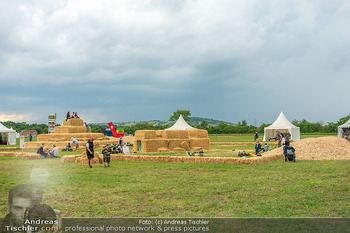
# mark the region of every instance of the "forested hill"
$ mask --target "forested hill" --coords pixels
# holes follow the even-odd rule
[[[120,122],[113,122],[116,126],[123,127],[131,127],[136,125],[137,124],[141,123],[146,124],[144,123],[151,125],[155,127],[168,126],[172,126],[170,125],[174,124],[174,121],[164,121],[156,120],[152,120],[150,121],[140,121]],[[224,123],[229,125],[233,125],[233,123],[217,120],[208,118],[196,117],[191,117],[191,119],[189,123],[194,126],[198,126],[199,125],[203,122],[206,122],[208,126],[216,126],[220,124],[220,123]],[[91,123],[94,125],[105,125],[108,123]]]

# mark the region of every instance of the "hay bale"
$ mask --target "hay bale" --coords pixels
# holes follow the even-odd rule
[[[203,148],[205,150],[210,150],[210,146],[208,145],[210,145],[209,140],[208,138],[204,139],[206,138],[196,139],[198,138],[194,138],[190,139],[190,145],[189,143],[191,150],[193,150],[192,148],[196,147]]]
[[[187,130],[188,132],[189,138],[208,138],[208,131],[206,130],[201,130],[198,129],[194,130]]]
[[[40,159],[44,158],[42,155],[34,153],[22,153],[24,154],[19,153],[19,155],[22,159],[27,160]]]
[[[62,162],[75,162],[77,157],[75,156],[77,155],[65,155],[67,156],[63,156],[61,159]]]
[[[169,152],[170,150],[166,148],[162,147],[164,148],[158,148],[157,152]]]
[[[63,120],[63,126],[82,126],[84,125],[84,121],[82,119],[78,119],[74,118],[73,119]]]
[[[0,156],[3,157],[16,157],[18,153],[19,152],[0,152]]]
[[[180,143],[181,147],[186,151],[190,151],[189,143],[185,141],[184,141]]]

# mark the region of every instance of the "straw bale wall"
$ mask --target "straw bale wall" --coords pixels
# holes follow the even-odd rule
[[[86,153],[87,152],[83,152],[80,156],[76,158],[75,162],[77,163],[84,164],[88,164],[88,159]],[[95,151],[94,154],[93,164],[98,164],[103,162],[103,158],[99,153]]]
[[[116,160],[121,161],[132,161],[155,162],[162,162],[185,163],[195,163],[218,164],[259,164],[270,161],[277,160],[281,160],[285,157],[279,154],[279,155],[264,156],[247,158],[217,157],[196,157],[164,156],[150,156],[128,155],[111,155],[111,160],[114,161]]]
[[[18,153],[19,152],[0,152],[0,157],[16,157]]]
[[[66,133],[86,133],[87,131],[86,127],[82,126],[59,126],[55,127],[55,129],[53,133],[55,134]]]
[[[0,147],[0,151],[5,151],[16,150],[20,150],[20,147]]]
[[[160,148],[158,148],[157,152],[170,152],[170,150],[164,147]]]
[[[68,142],[71,143],[71,140],[63,141],[56,141],[52,140],[50,141],[30,142],[25,142],[25,149],[31,149],[36,150],[43,144],[47,147],[51,148],[54,144],[60,150],[61,150],[67,146]],[[107,138],[103,140],[94,140],[94,148],[101,148],[108,143],[117,143],[119,139],[115,138]],[[84,139],[86,140],[77,140],[80,142],[79,145],[79,149],[81,150],[85,150],[85,146],[87,142],[88,139]],[[74,144],[73,149],[75,149],[75,145]]]
[[[182,148],[186,151],[190,151],[190,147],[188,142],[184,141],[183,140],[180,144]]]
[[[192,138],[208,138],[208,131],[206,130],[187,130],[188,132],[189,137]]]
[[[139,130],[135,132],[134,144],[135,144],[133,151],[139,151],[138,145],[141,141],[142,147],[142,152],[157,152],[180,151],[189,151],[198,150],[201,148],[208,150],[210,149],[210,145],[208,136],[208,132],[205,130],[157,130],[159,131],[151,130]]]
[[[83,133],[73,133],[75,134],[69,133],[65,133],[59,134],[55,133],[47,134],[42,134],[38,135],[37,140],[38,141],[71,141],[71,137],[73,137],[79,141],[79,139],[88,141],[87,140],[92,137],[93,138],[96,140],[99,139],[105,139],[105,136],[101,133],[86,133],[86,131]]]
[[[202,148],[206,150],[209,150],[210,148],[209,144],[210,144],[209,142],[209,138],[205,139],[206,138],[202,138],[196,139],[198,138],[194,138],[190,139],[190,146],[191,148],[196,147]]]
[[[63,156],[61,159],[62,162],[75,162],[76,160],[76,158],[80,158],[82,156],[80,155],[65,155],[67,156]]]
[[[42,155],[34,153],[24,153],[23,155],[19,154],[20,157],[25,160],[41,159],[44,158]],[[48,157],[49,159],[49,156]]]

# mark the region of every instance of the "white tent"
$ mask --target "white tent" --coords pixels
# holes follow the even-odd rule
[[[195,128],[194,128],[187,124],[187,123],[183,118],[181,114],[179,118],[177,121],[174,125],[169,128],[165,129],[166,130],[182,130],[197,129]]]
[[[7,143],[7,145],[16,145],[16,131],[11,128],[11,129],[6,128],[3,124],[0,123],[0,133],[2,137],[2,141],[6,141],[3,139],[6,139]]]
[[[343,137],[344,132],[345,132],[347,136],[350,132],[350,118],[347,122],[342,125],[338,126],[338,137]]]
[[[288,133],[291,135],[291,139],[294,141],[300,140],[300,128],[296,126],[293,125],[285,116],[282,111],[278,117],[273,124],[269,126],[264,128],[264,137],[263,141],[265,141],[276,137],[277,133],[276,132],[277,130],[283,134]]]

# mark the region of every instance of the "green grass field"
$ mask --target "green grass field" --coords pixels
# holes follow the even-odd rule
[[[298,161],[294,163],[286,163],[282,160],[258,165],[198,164],[192,164],[153,162],[137,162],[111,161],[111,168],[103,168],[102,164],[96,165],[90,170],[87,165],[71,163],[63,163],[58,159],[23,160],[18,158],[12,158],[0,157],[0,217],[4,217],[7,212],[7,198],[8,192],[14,185],[30,182],[29,174],[33,168],[46,168],[50,174],[44,194],[44,202],[62,211],[63,217],[350,217],[350,211],[350,161]],[[221,142],[230,138],[235,138],[242,143],[252,135],[225,135],[221,137],[214,134],[211,138]],[[233,149],[239,149],[232,146],[210,146],[215,151],[225,150],[231,153]],[[73,153],[61,152],[60,156]]]

